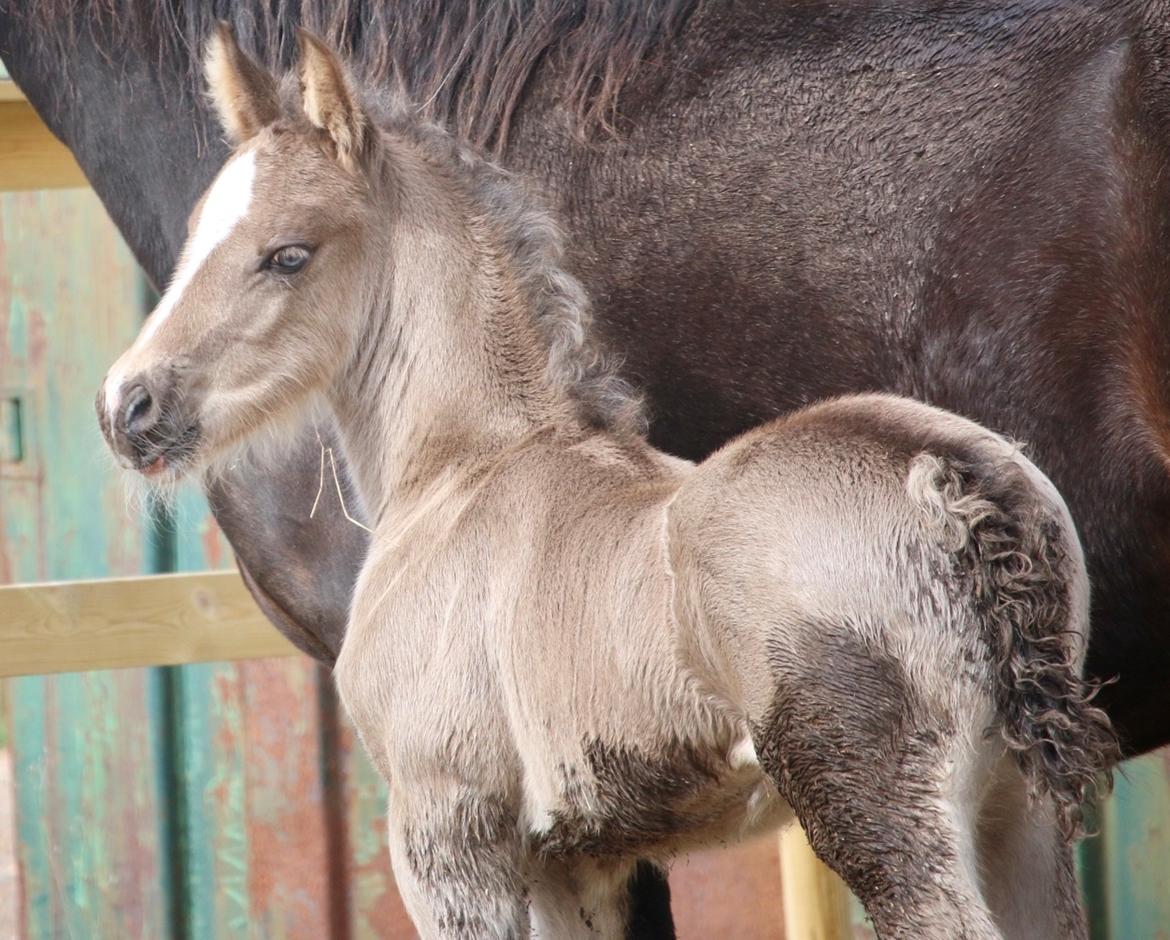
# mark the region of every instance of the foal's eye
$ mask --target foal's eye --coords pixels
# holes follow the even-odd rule
[[[308,261],[311,255],[310,249],[302,245],[288,245],[279,248],[270,253],[262,264],[263,269],[272,273],[282,275],[289,275],[294,274],[301,270]]]

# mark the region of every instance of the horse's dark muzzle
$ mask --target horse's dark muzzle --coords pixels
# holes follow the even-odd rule
[[[177,383],[172,372],[154,380],[147,376],[139,376],[123,383],[119,392],[117,409],[108,408],[105,386],[99,390],[95,404],[103,434],[110,447],[130,468],[146,473],[158,471],[177,464],[191,453],[198,438],[198,424],[184,420]]]

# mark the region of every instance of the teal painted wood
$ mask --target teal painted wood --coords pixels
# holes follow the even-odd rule
[[[94,432],[91,398],[106,365],[137,328],[139,315],[136,265],[120,241],[110,238],[110,223],[92,193],[14,194],[0,198],[0,389],[8,402],[19,403],[22,459],[0,464],[0,581],[131,574],[143,570],[142,529],[126,522],[123,489]],[[108,936],[161,937],[169,920],[168,895],[159,889],[158,872],[165,867],[165,846],[160,837],[160,787],[152,769],[159,755],[149,673],[140,671],[15,680],[5,689],[17,783],[16,798],[24,935],[33,938]]]
[[[1093,923],[1095,940],[1170,940],[1170,748],[1126,762],[1117,780],[1115,791],[1101,809],[1101,835],[1094,840],[1090,865],[1095,874],[1096,890],[1091,895],[1094,911]]]
[[[260,936],[274,940],[327,937],[331,930],[331,885],[318,704],[320,674],[308,660],[278,660],[182,667],[171,672],[177,706],[173,738],[179,797],[177,810],[182,851],[180,858],[184,936],[191,940]],[[230,551],[200,496],[189,494],[180,499],[173,532],[175,570],[194,570],[231,565]]]
[[[5,690],[14,736],[25,937],[322,937],[345,925],[332,899],[344,893],[338,845],[327,830],[320,719],[323,676],[308,661],[282,660],[238,665],[220,664],[18,680]],[[0,206],[0,402],[18,396],[24,414],[23,461],[0,464],[0,581],[229,567],[231,555],[202,498],[192,490],[179,499],[174,522],[155,532],[124,504],[122,486],[96,432],[91,398],[103,371],[133,336],[148,305],[137,270],[91,193],[6,196]],[[60,254],[69,264],[46,263]]]
[[[235,667],[227,664],[203,664],[165,670],[175,706],[169,730],[175,776],[174,822],[181,850],[176,871],[180,922],[185,940],[208,940],[249,936],[248,863],[245,781],[246,755],[242,712],[243,692],[236,679]],[[189,491],[182,494],[168,528],[171,550],[168,570],[198,570],[230,564],[230,558],[201,496]]]
[[[395,885],[390,864],[386,824],[387,790],[366,756],[351,725],[343,719],[341,725],[341,763],[344,782],[345,810],[344,816],[347,847],[347,904],[352,936],[356,940],[374,940],[390,937],[411,937],[415,935]]]
[[[183,921],[189,940],[247,936],[249,919],[248,868],[244,766],[245,759],[240,692],[232,667],[214,664],[171,670],[170,679],[177,689],[176,725],[172,727],[179,797],[175,818],[181,832]]]

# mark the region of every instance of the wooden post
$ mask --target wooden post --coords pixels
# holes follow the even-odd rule
[[[786,940],[847,940],[852,934],[847,889],[841,879],[815,856],[800,826],[794,823],[780,835],[780,854],[783,916]]]
[[[0,79],[0,191],[14,191],[82,187],[89,184],[70,151],[49,131],[35,111],[10,80]]]

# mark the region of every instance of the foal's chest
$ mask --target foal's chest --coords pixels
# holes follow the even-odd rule
[[[462,515],[457,525],[443,528],[443,543],[415,538],[393,553],[373,552],[364,573],[340,669],[368,675],[367,682],[348,684],[371,704],[346,700],[369,748],[385,755],[387,775],[403,780],[403,766],[456,768],[460,779],[516,789],[497,796],[519,807],[520,821],[539,850],[556,855],[625,856],[669,853],[705,842],[733,838],[775,818],[780,799],[760,772],[741,724],[694,691],[681,662],[672,611],[672,583],[664,556],[662,503],[606,499],[586,511],[578,507],[542,514],[556,523],[523,527],[493,507]],[[456,752],[444,752],[441,741],[462,741]]]

